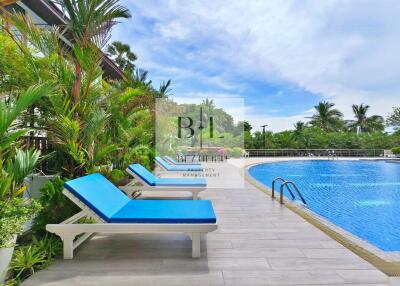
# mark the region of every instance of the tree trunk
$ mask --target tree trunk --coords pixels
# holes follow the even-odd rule
[[[76,80],[75,83],[73,91],[73,96],[74,104],[78,104],[79,103],[81,86],[81,81],[82,73],[80,64],[76,62],[75,65]]]

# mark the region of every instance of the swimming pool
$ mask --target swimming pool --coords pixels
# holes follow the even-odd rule
[[[364,160],[342,161],[308,160],[310,161],[291,161],[261,164],[249,168],[249,175],[270,188],[274,178],[279,176],[296,183],[305,198],[309,209],[338,226],[384,251],[400,251],[400,164],[381,161],[368,161]]]

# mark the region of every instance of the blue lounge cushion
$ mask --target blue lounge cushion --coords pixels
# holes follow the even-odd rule
[[[182,200],[132,200],[115,214],[111,218],[110,222],[121,223],[216,223],[216,217],[211,202],[204,200],[200,201]]]
[[[128,166],[128,169],[134,173],[147,183],[148,185],[153,186],[176,186],[180,187],[184,186],[193,187],[202,187],[207,185],[205,178],[158,178],[140,164],[132,164]]]
[[[64,187],[68,190],[104,220],[108,221],[112,216],[114,214],[128,203],[131,200],[101,174],[92,174],[87,176],[82,177],[66,182]]]
[[[176,165],[201,165],[201,163],[199,162],[179,162],[173,159],[172,157],[168,156],[164,156],[165,158],[171,162]]]
[[[138,176],[148,184],[152,186],[155,186],[157,177],[140,164],[132,164],[128,166],[129,170],[130,170]]]
[[[156,186],[175,186],[180,187],[184,186],[191,187],[203,187],[207,186],[207,181],[203,178],[157,178],[156,182]]]
[[[172,166],[165,161],[165,160],[160,157],[156,156],[158,157],[155,157],[155,160],[168,171],[185,171],[189,172],[194,171],[203,171],[203,169],[197,166],[176,166]]]
[[[107,222],[124,223],[216,223],[216,218],[211,201],[204,200],[200,201],[167,200],[131,200],[101,174],[93,174],[66,182],[64,186],[69,191],[103,219]]]

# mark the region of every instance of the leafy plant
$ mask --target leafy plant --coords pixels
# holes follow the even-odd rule
[[[46,254],[40,246],[35,244],[30,244],[32,245],[19,247],[14,251],[14,256],[11,262],[11,269],[16,272],[16,277],[24,278],[33,274],[38,269],[47,262]]]
[[[21,279],[25,279],[31,275],[36,271],[47,267],[53,260],[53,258],[60,254],[62,251],[62,244],[61,240],[57,237],[53,235],[47,234],[44,236],[32,236],[32,240],[28,244],[17,247],[10,265],[14,275],[13,279],[9,280],[7,285],[19,285]]]
[[[34,236],[32,238],[32,244],[36,246],[40,249],[45,253],[47,259],[51,260],[62,252],[62,244],[61,240],[57,236],[46,233],[44,237],[40,237]]]
[[[31,200],[27,201],[22,198],[14,198],[8,201],[0,201],[0,248],[5,248],[13,246],[12,240],[15,235],[22,233],[24,224],[34,217],[40,209],[40,205],[36,200]]]
[[[28,132],[28,129],[16,129],[15,126],[16,121],[23,111],[24,111],[41,97],[45,95],[49,95],[51,92],[51,87],[47,84],[43,84],[30,87],[30,88],[19,96],[18,99],[10,98],[8,101],[0,100],[0,159],[2,158],[2,154],[6,153],[8,148],[15,143],[18,138],[24,135]]]
[[[315,106],[314,105],[315,113],[311,118],[310,125],[318,127],[325,131],[336,131],[340,129],[341,121],[343,115],[338,109],[334,108],[335,104],[326,101],[324,101]]]
[[[110,173],[110,177],[109,175],[110,180],[114,183],[116,183],[120,181],[126,177],[125,173],[122,171],[118,169],[113,169]]]
[[[126,166],[133,163],[139,163],[145,167],[149,169],[151,169],[153,165],[153,162],[154,154],[153,150],[148,147],[143,145],[140,145],[135,147],[128,150],[129,151],[124,154],[124,165]]]
[[[34,219],[32,229],[37,233],[45,233],[45,228],[46,224],[55,223],[59,223],[75,214],[79,211],[79,208],[74,204],[65,196],[62,193],[64,187],[64,183],[68,180],[64,178],[57,177],[46,184],[40,191],[40,196],[39,201],[42,205],[42,209]]]
[[[384,120],[382,116],[375,115],[368,117],[367,113],[370,107],[371,106],[363,104],[357,105],[353,104],[352,107],[355,118],[355,120],[351,120],[347,122],[348,126],[351,131],[360,132],[365,132],[384,131]]]
[[[400,154],[400,147],[395,147],[391,149],[394,155],[395,154],[397,154],[395,155]]]
[[[400,107],[393,107],[392,114],[391,112],[387,118],[387,125],[390,126],[394,127],[395,129],[399,129],[400,125]]]
[[[13,183],[11,187],[14,189],[18,189],[22,185],[24,184],[24,179],[35,170],[37,164],[39,160],[41,154],[40,150],[27,150],[17,149],[15,155],[13,159],[8,161],[6,165],[6,171],[8,174],[12,174],[13,178]]]
[[[126,72],[131,73],[132,73],[135,67],[134,61],[137,60],[137,56],[130,50],[130,46],[119,41],[113,41],[107,48],[108,55],[115,61],[120,69]]]

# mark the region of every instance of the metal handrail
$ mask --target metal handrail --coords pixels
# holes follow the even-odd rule
[[[278,182],[278,180],[282,182],[282,184],[281,185],[285,183],[287,181],[283,178],[281,177],[277,177],[273,180],[272,185],[272,199],[276,198],[275,197],[275,184],[277,180]],[[295,197],[291,189],[287,186],[287,188],[293,200],[295,199]]]
[[[305,200],[295,183],[291,181],[285,181],[280,187],[280,204],[283,204],[283,188],[286,186],[288,189],[289,191],[288,185],[292,185],[296,191],[301,200],[304,205],[308,205],[307,204]]]

